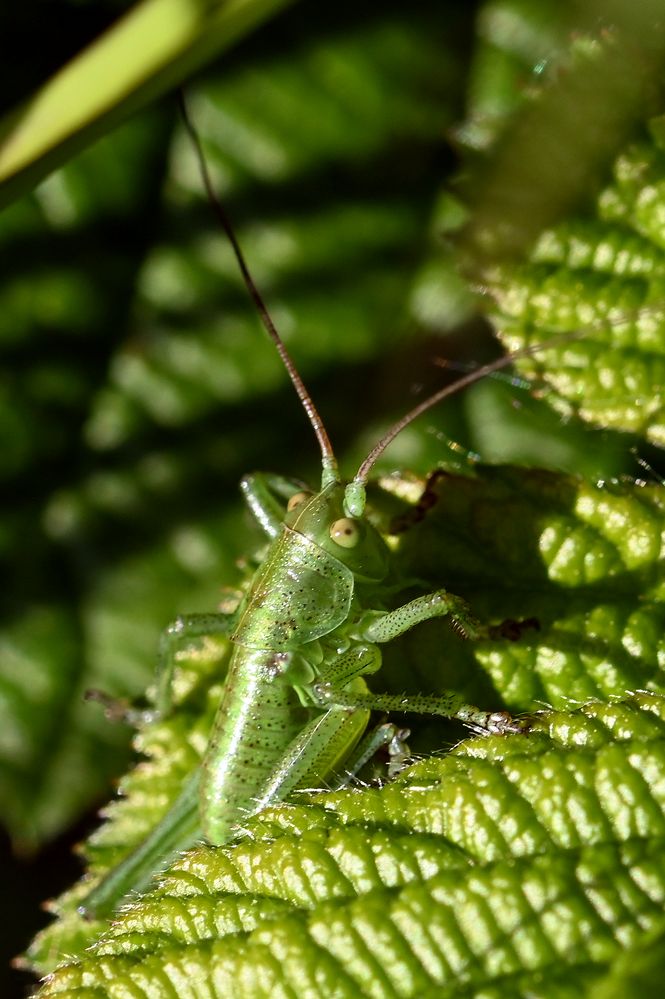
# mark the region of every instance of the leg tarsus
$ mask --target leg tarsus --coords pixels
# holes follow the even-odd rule
[[[142,709],[134,707],[127,698],[117,697],[99,689],[89,689],[84,692],[83,699],[87,701],[99,703],[103,708],[104,714],[108,721],[115,724],[120,723],[128,725],[134,728],[138,728],[155,720],[158,713],[153,709]]]
[[[490,734],[525,734],[529,732],[532,724],[530,718],[515,718],[506,711],[496,711],[498,712],[487,713],[487,725],[479,731]]]

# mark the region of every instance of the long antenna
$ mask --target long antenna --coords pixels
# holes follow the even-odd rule
[[[369,472],[382,453],[402,430],[422,414],[445,399],[485,377],[511,365],[515,360],[532,355],[562,344],[573,342],[586,336],[595,328],[619,326],[629,319],[651,314],[663,307],[658,304],[649,304],[644,306],[628,310],[615,318],[606,317],[578,330],[556,334],[546,340],[516,350],[482,366],[476,368],[463,377],[444,387],[417,405],[389,429],[373,448],[361,465],[353,481],[360,489],[364,488]],[[357,495],[353,489],[351,495]]]
[[[369,472],[379,457],[402,430],[421,415],[442,401],[485,377],[511,365],[514,360],[531,355],[583,335],[582,331],[560,334],[548,340],[522,348],[476,368],[468,374],[445,386],[413,408],[390,428],[372,449],[361,465],[353,481],[362,485],[366,483]]]
[[[327,431],[311,397],[308,392],[287,349],[276,328],[265,303],[250,273],[240,246],[229,218],[213,186],[199,136],[190,117],[183,92],[179,90],[178,97],[180,109],[185,126],[194,148],[200,173],[207,196],[229,241],[248,292],[258,312],[263,325],[268,335],[275,345],[315,433],[319,444],[323,463],[323,486],[338,480],[337,463]]]

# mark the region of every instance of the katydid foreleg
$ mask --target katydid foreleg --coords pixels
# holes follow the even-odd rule
[[[369,611],[364,613],[354,627],[354,637],[371,642],[382,643],[390,642],[418,624],[436,617],[449,617],[454,628],[465,637],[475,640],[485,636],[485,629],[472,615],[468,606],[463,599],[441,589],[418,597],[407,603],[390,611]]]
[[[240,488],[246,503],[258,524],[271,540],[277,537],[282,530],[284,518],[284,509],[280,504],[278,498],[282,498],[287,505],[306,488],[302,483],[282,476],[268,473],[253,473],[242,478]]]

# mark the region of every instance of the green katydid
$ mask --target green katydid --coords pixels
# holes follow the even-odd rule
[[[219,847],[233,839],[248,816],[284,799],[298,787],[330,785],[341,774],[355,772],[380,744],[396,740],[396,726],[386,725],[366,735],[371,712],[405,711],[459,719],[476,730],[492,733],[524,732],[529,726],[503,711],[489,712],[467,704],[459,693],[401,696],[370,693],[364,679],[381,667],[381,646],[424,621],[446,615],[467,638],[516,638],[520,630],[513,621],[493,628],[481,626],[462,599],[443,590],[424,594],[391,610],[379,610],[382,592],[397,590],[388,546],[365,516],[367,478],[377,458],[404,427],[447,396],[511,362],[514,356],[500,359],[475,370],[421,402],[389,430],[374,447],[350,482],[342,482],[328,434],[257,290],[225,212],[215,196],[197,136],[185,115],[198,157],[204,184],[231,244],[246,285],[267,332],[275,344],[316,435],[322,456],[321,489],[313,493],[278,475],[253,474],[242,479],[241,488],[248,505],[271,544],[236,612],[182,616],[162,634],[157,704],[159,712],[169,711],[171,678],[178,648],[194,639],[217,633],[230,637],[233,647],[224,692],[201,766],[190,776],[173,806],[146,839],[89,894],[80,910],[89,916],[107,916],[131,891],[140,891],[182,851],[202,840]]]

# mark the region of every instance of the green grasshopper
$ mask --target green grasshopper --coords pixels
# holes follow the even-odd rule
[[[458,719],[477,730],[489,733],[523,732],[529,727],[503,711],[489,712],[467,704],[459,693],[402,696],[370,693],[364,679],[381,668],[381,646],[431,618],[449,617],[458,631],[469,638],[518,637],[519,622],[508,622],[491,629],[476,622],[464,600],[443,590],[426,593],[391,610],[380,610],[383,596],[400,589],[391,566],[391,553],[381,535],[365,516],[367,479],[374,463],[391,441],[415,418],[456,390],[511,362],[507,356],[478,369],[425,400],[394,425],[374,447],[350,482],[341,480],[328,434],[255,286],[234,233],[214,193],[197,135],[185,118],[197,153],[204,184],[231,244],[248,289],[268,333],[275,344],[316,435],[323,460],[320,491],[306,492],[300,484],[276,475],[252,474],[240,482],[246,503],[271,543],[236,612],[182,616],[162,634],[157,703],[159,712],[168,712],[176,653],[182,645],[211,634],[228,636],[233,646],[224,692],[201,765],[185,784],[175,803],[147,838],[89,894],[80,910],[89,917],[107,916],[130,891],[140,891],[181,852],[202,839],[217,847],[232,840],[248,817],[285,798],[297,788],[335,784],[335,775],[357,772],[381,744],[400,742],[396,727],[388,724],[366,735],[371,712],[405,711]]]

